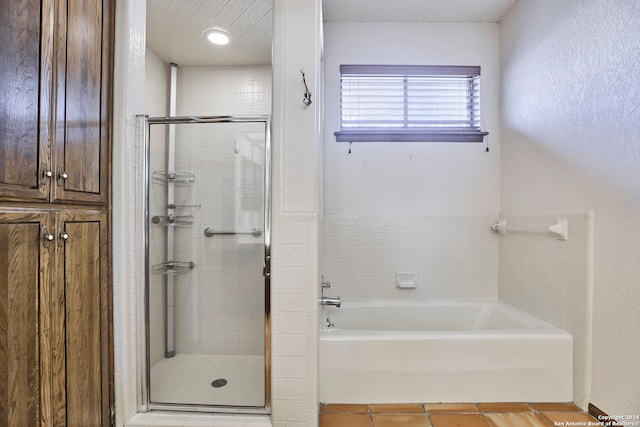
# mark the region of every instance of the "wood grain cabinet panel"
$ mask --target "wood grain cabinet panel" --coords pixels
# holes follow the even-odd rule
[[[93,426],[108,425],[110,418],[109,362],[109,291],[106,259],[107,239],[106,216],[100,213],[66,212],[57,215],[59,243],[56,255],[59,278],[54,289],[55,299],[58,303],[53,316],[55,325],[53,336],[55,343],[53,348],[54,360],[54,397],[56,404],[55,413],[56,425],[77,426]],[[67,236],[66,240],[62,238],[63,234]]]
[[[3,0],[0,4],[0,91],[2,98],[2,107],[0,111],[0,196],[6,200],[32,199],[39,200],[47,200],[49,191],[49,180],[40,179],[42,171],[41,164],[49,165],[50,104],[52,87],[51,74],[53,40],[43,37],[43,33],[49,32],[50,21],[46,21],[46,16],[52,13],[51,3],[37,0],[8,1]]]
[[[48,338],[50,329],[48,276],[49,270],[46,265],[49,261],[48,255],[42,247],[41,238],[47,216],[41,213],[0,213],[0,265],[0,426],[45,426],[51,423],[50,410],[50,344]]]
[[[112,35],[111,10],[113,1],[101,0],[68,0],[59,2],[56,48],[57,68],[57,95],[55,146],[53,163],[55,167],[55,183],[52,197],[53,201],[105,203],[107,195],[107,166],[110,115],[109,102],[110,96]]]

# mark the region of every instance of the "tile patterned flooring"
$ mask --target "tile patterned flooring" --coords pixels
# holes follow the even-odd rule
[[[429,404],[322,404],[320,410],[320,427],[550,427],[566,425],[597,425],[597,420],[572,403],[466,403],[454,404],[436,403]],[[568,424],[573,421],[578,424]]]

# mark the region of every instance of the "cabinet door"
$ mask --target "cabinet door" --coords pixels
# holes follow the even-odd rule
[[[15,212],[0,212],[0,286],[0,426],[43,426],[50,425],[50,343],[48,339],[50,331],[49,314],[50,294],[49,281],[50,263],[49,250],[43,247],[41,238],[44,228],[45,215],[41,213],[32,214]]]
[[[50,111],[52,81],[51,78],[53,42],[50,36],[51,30],[52,0],[1,0],[0,5],[0,91],[2,98],[0,112],[0,200],[46,199],[49,195],[50,179],[43,174],[49,169]]]
[[[106,426],[110,424],[111,381],[110,308],[108,277],[108,254],[106,216],[102,213],[69,212],[57,214],[57,233],[60,238],[57,255],[58,279],[53,292],[57,305],[54,311],[54,379],[53,389],[55,405],[54,425],[63,425],[71,427],[96,426]]]
[[[112,18],[113,0],[65,0],[57,2],[56,53],[57,80],[56,119],[56,139],[53,157],[55,177],[51,200],[58,202],[84,202],[102,204],[107,203],[110,127],[111,84],[112,76]]]

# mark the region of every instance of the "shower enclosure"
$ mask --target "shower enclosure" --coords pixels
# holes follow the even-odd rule
[[[146,372],[144,397],[146,409],[196,410],[200,411],[262,413],[269,412],[269,287],[270,263],[270,120],[267,116],[159,117],[140,116],[140,129],[144,129],[146,156],[146,303]]]

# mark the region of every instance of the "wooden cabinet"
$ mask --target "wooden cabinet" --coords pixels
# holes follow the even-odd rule
[[[106,204],[108,196],[108,165],[110,132],[110,113],[113,36],[113,0],[3,0],[0,5],[0,88],[6,100],[0,113],[0,200],[16,201],[33,200],[61,203],[79,203]]]
[[[54,307],[52,318],[52,332],[54,425],[79,426],[90,426],[109,425],[110,419],[110,303],[110,287],[108,283],[108,253],[106,217],[103,212],[64,212],[56,214],[56,254],[55,285],[52,292]]]
[[[0,426],[106,426],[110,424],[111,412],[110,364],[111,344],[107,222],[105,212],[81,210],[47,211],[8,209],[0,212],[0,249],[9,256],[0,258]]]
[[[113,403],[113,367],[109,229],[109,213],[113,35],[115,0],[1,0],[0,5],[0,120],[0,426],[107,426],[111,424]]]
[[[54,146],[52,150],[52,201],[102,203],[106,202],[108,176],[106,166],[109,154],[108,145],[110,128],[109,105],[112,46],[111,1],[95,0],[67,0],[57,2],[57,32],[55,48],[56,68],[56,96]]]
[[[48,251],[45,251],[40,239],[47,215],[41,212],[17,213],[0,213],[0,267],[0,426],[24,426],[51,425],[50,368],[50,304],[51,300],[49,268],[40,268],[42,264],[48,265],[51,260]]]
[[[46,18],[53,15],[52,1],[29,0],[19,1],[0,1],[0,85],[3,106],[0,112],[0,198],[7,200],[17,199],[47,200],[49,191],[48,179],[42,179],[41,171],[49,168],[52,118],[51,113],[51,96],[53,89],[52,73],[53,57],[53,39],[47,35],[52,31],[52,21]]]

